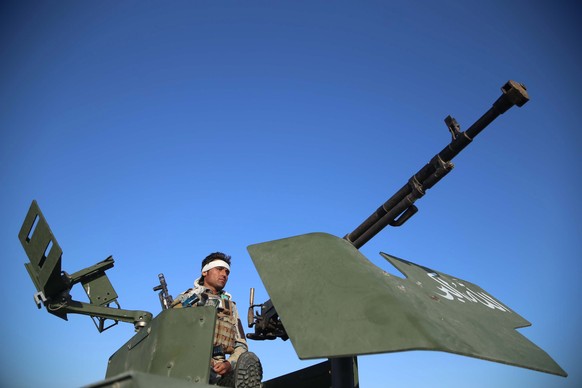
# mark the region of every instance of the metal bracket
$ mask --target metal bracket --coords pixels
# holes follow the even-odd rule
[[[36,292],[33,296],[35,303],[36,304],[38,309],[41,309],[42,305],[46,303],[47,301],[47,299],[42,291]]]
[[[451,133],[452,138],[453,142],[461,133],[460,126],[457,121],[453,117],[449,115],[444,120],[450,133]]]
[[[94,316],[92,315],[90,316],[97,329],[100,333],[118,324],[120,322],[117,320],[113,319],[113,323],[112,323],[107,326],[105,326],[105,321],[108,320],[112,320],[112,319],[108,317],[104,317]],[[114,300],[110,303],[114,303],[117,307],[115,308],[120,309],[120,307],[119,303],[115,300]],[[109,303],[103,307],[108,307],[112,308]]]

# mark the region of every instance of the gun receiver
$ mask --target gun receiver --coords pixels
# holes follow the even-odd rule
[[[358,249],[362,246],[388,225],[396,227],[402,225],[415,214],[419,209],[413,204],[453,169],[452,159],[458,154],[484,129],[499,116],[515,105],[522,107],[529,99],[525,86],[511,80],[501,87],[502,95],[494,102],[492,107],[464,132],[460,132],[460,126],[453,117],[447,116],[445,122],[452,136],[452,140],[422,168],[408,180],[408,182],[352,232],[343,237]],[[247,334],[247,338],[254,339],[270,339],[274,333],[283,338],[287,337],[285,330],[271,301],[269,300],[261,305],[261,315],[252,316],[253,303],[249,309],[249,327],[255,326],[255,334]]]
[[[285,340],[289,338],[275,309],[270,299],[264,303],[259,305],[254,305],[254,288],[251,288],[250,293],[250,300],[248,314],[248,327],[251,328],[255,325],[255,333],[250,333],[246,335],[248,339],[259,340],[272,340],[278,338]],[[255,307],[260,307],[261,311],[255,317],[254,310]]]
[[[111,256],[101,262],[70,275],[66,272],[61,270],[61,257],[63,252],[51,231],[36,201],[33,201],[19,233],[19,239],[30,261],[25,266],[37,290],[34,299],[39,309],[43,303],[48,312],[67,321],[67,313],[73,313],[91,316],[99,332],[103,332],[116,324],[120,321],[133,323],[136,331],[147,325],[152,319],[152,314],[146,311],[128,310],[121,309],[117,301],[117,294],[104,271],[113,267],[114,261]],[[73,300],[69,292],[76,283],[81,283],[91,303],[80,302]],[[114,320],[109,326],[105,326],[105,320]]]

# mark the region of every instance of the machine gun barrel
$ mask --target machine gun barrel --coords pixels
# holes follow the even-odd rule
[[[460,132],[458,124],[452,117],[448,116],[445,121],[452,135],[452,141],[436,155],[422,168],[410,178],[408,182],[353,231],[343,237],[357,248],[362,246],[388,225],[395,226],[400,226],[419,210],[413,203],[422,196],[454,167],[451,160],[458,154],[484,129],[499,116],[515,105],[522,107],[529,99],[525,86],[510,80],[501,89],[503,93],[494,103],[492,107],[468,129],[464,132]]]

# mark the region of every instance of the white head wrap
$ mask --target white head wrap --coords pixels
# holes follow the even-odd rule
[[[207,264],[203,267],[201,272],[205,272],[213,268],[218,267],[223,267],[230,271],[230,267],[229,264],[222,260],[215,260]]]

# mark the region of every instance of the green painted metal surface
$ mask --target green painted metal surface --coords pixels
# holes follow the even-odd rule
[[[149,325],[142,329],[115,353],[110,357],[106,375],[107,379],[127,371],[134,371],[176,378],[196,383],[207,383],[209,379],[210,363],[212,352],[216,312],[215,308],[213,306],[182,309],[170,309],[162,311]]]
[[[499,362],[564,376],[565,372],[546,353],[515,330],[531,324],[475,284],[384,254],[385,258],[405,274],[407,279],[391,275],[374,265],[350,243],[338,237],[322,233],[313,233],[249,246],[248,250],[280,317],[298,356],[302,359],[323,358],[413,350],[437,350]]]
[[[61,257],[63,253],[39,207],[36,201],[33,201],[25,219],[19,232],[18,237],[26,253],[30,260],[25,266],[37,290],[42,293],[48,298],[54,297],[67,288],[66,284],[61,277]]]
[[[104,388],[108,387],[113,388],[185,388],[214,388],[217,386],[201,383],[197,383],[194,385],[190,382],[185,380],[159,376],[141,372],[129,371],[106,379],[96,383],[85,386],[85,388]]]

